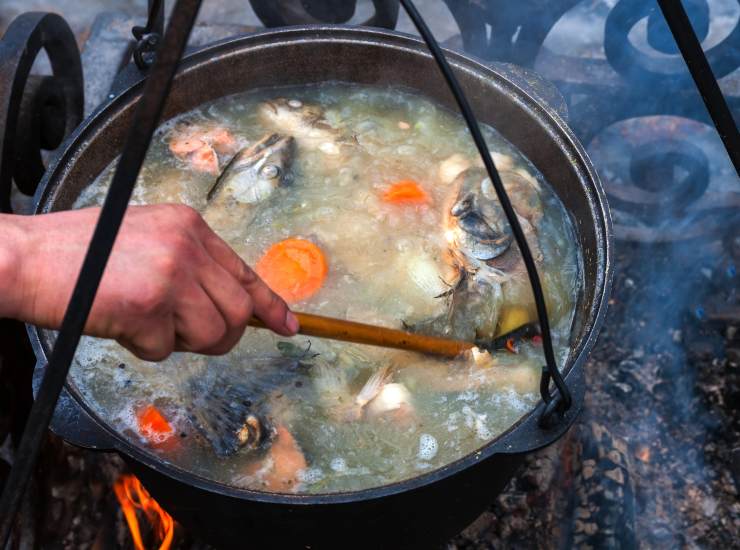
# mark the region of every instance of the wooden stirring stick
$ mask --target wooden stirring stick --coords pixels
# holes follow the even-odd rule
[[[475,347],[473,343],[417,334],[404,331],[311,314],[294,312],[300,323],[299,334],[370,345],[413,351],[447,357],[455,357],[465,351]],[[261,320],[253,317],[249,322],[250,326],[258,328],[267,328]]]

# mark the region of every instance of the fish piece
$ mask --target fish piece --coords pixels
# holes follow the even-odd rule
[[[180,123],[171,133],[168,145],[170,150],[175,157],[187,163],[196,171],[208,173],[218,173],[219,165],[218,155],[231,155],[236,151],[237,141],[233,134],[227,129],[219,126],[209,128],[198,124]]]
[[[203,140],[191,135],[181,135],[171,139],[169,143],[169,150],[178,158],[184,159],[189,155],[207,144]]]
[[[251,222],[256,214],[256,205],[264,201],[273,193],[275,189],[289,181],[291,168],[295,153],[294,141],[292,137],[275,134],[270,134],[236,154],[223,171],[207,194],[207,203],[204,213],[205,220],[216,232],[222,235],[230,231],[240,231]]]
[[[345,368],[319,361],[313,368],[314,384],[326,411],[328,415],[338,422],[352,422],[364,419],[377,418],[385,413],[399,409],[404,403],[409,414],[413,413],[410,396],[405,388],[400,389],[389,383],[392,376],[391,368],[387,365],[377,370],[370,376],[357,394],[353,395],[351,391]]]
[[[270,134],[236,154],[225,168],[208,193],[207,199],[210,203],[223,194],[238,202],[252,204],[265,200],[277,187],[283,183],[294,158],[294,141],[292,137],[275,134]]]
[[[541,366],[537,360],[524,358],[520,355],[510,354],[491,354],[487,351],[477,350],[472,356],[474,360],[473,365],[469,361],[439,362],[419,361],[418,363],[407,365],[402,372],[402,380],[421,385],[434,391],[443,392],[481,391],[490,392],[496,389],[510,389],[520,394],[536,394],[539,390],[539,385],[541,374]]]
[[[254,451],[268,445],[274,434],[270,417],[273,411],[273,396],[289,385],[301,366],[301,362],[282,357],[254,358],[246,377],[244,371],[224,365],[212,365],[200,376],[194,376],[186,382],[189,397],[185,407],[189,420],[200,435],[212,446],[215,453],[221,457],[229,456],[244,448]]]
[[[246,474],[236,481],[252,489],[255,485],[270,492],[279,493],[295,493],[300,489],[300,475],[308,466],[306,459],[298,443],[288,429],[280,423],[275,430],[275,435],[271,446],[262,460],[255,461],[247,467]]]
[[[495,336],[503,297],[500,283],[486,278],[476,278],[475,274],[460,269],[458,280],[450,290],[437,298],[447,302],[442,314],[427,319],[416,321],[407,319],[403,321],[403,327],[408,331],[468,341],[491,340]]]
[[[377,418],[392,413],[399,420],[405,420],[413,416],[413,407],[411,394],[404,384],[398,383],[389,383],[382,388],[374,399],[369,402],[364,412],[368,418]]]
[[[261,103],[258,109],[259,116],[262,123],[273,128],[277,131],[295,137],[299,147],[304,147],[321,150],[326,153],[332,155],[338,154],[338,142],[348,141],[341,131],[330,124],[325,117],[325,111],[320,105],[305,103],[297,99],[275,98]]]
[[[453,185],[454,192],[445,216],[445,235],[448,242],[451,262],[457,270],[457,277],[449,281],[450,290],[439,298],[447,301],[446,311],[442,315],[419,321],[407,319],[403,322],[407,329],[422,333],[471,341],[492,339],[495,335],[503,296],[501,285],[508,275],[504,263],[493,265],[493,261],[507,253],[513,241],[513,235],[485,169],[473,167],[466,170],[458,175]]]
[[[501,170],[500,175],[502,182],[518,216],[525,219],[531,224],[536,227],[539,223],[543,215],[543,206],[540,198],[541,188],[538,181],[522,168],[517,170]]]
[[[187,409],[188,416],[191,422],[198,431],[212,446],[216,454],[221,457],[230,456],[246,445],[249,449],[258,449],[270,432],[265,419],[251,412],[255,407],[252,400],[257,397],[252,389],[247,385],[235,384],[231,381],[225,381],[217,387],[205,388],[196,380],[191,380],[190,387],[192,402]]]
[[[235,153],[237,146],[237,140],[231,132],[225,128],[221,127],[215,127],[205,131],[199,138],[210,144],[219,155],[230,155]]]
[[[441,181],[446,184],[452,184],[459,175],[470,167],[471,163],[463,154],[455,153],[441,162],[438,168],[438,176]]]
[[[514,159],[510,155],[491,150],[489,152],[497,170],[500,174],[500,172],[505,171],[512,170],[515,164]],[[477,162],[479,166],[483,166],[483,162],[478,155]]]
[[[210,174],[218,174],[219,162],[215,151],[209,144],[205,144],[188,156],[188,161],[193,169],[199,172],[202,172]]]
[[[451,249],[461,265],[465,266],[469,271],[480,268],[482,262],[498,257],[507,250],[513,241],[513,235],[501,206],[495,196],[495,192],[485,170],[477,168],[472,168],[460,174],[455,181],[456,195],[453,203],[446,213],[447,236]]]
[[[477,153],[473,162],[466,156],[460,153],[455,153],[441,162],[438,168],[438,176],[441,181],[446,184],[452,184],[459,175],[474,165],[483,169],[484,165],[482,160]],[[499,173],[507,171],[513,172],[515,163],[513,158],[509,155],[490,150],[489,152]],[[537,183],[526,171],[520,169],[516,171],[524,174]]]
[[[487,173],[481,168],[472,168],[457,177],[457,194],[446,216],[446,236],[450,246],[450,250],[457,263],[479,280],[483,278],[500,282],[506,282],[526,272],[518,247],[511,245],[515,239]],[[535,261],[540,263],[543,259],[537,236],[536,227],[542,216],[542,205],[537,191],[527,179],[515,172],[503,171],[501,177]]]
[[[390,369],[387,365],[382,367],[370,376],[363,387],[355,398],[354,403],[362,409],[379,394],[390,378]]]

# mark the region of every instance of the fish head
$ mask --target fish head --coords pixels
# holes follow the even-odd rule
[[[474,265],[494,259],[507,251],[513,241],[513,234],[485,169],[471,168],[459,174],[453,185],[455,192],[447,213],[447,238],[452,252],[465,265]]]
[[[206,197],[210,202],[218,192],[227,192],[236,200],[243,203],[256,203],[262,201],[276,188],[282,184],[288,175],[295,153],[295,141],[293,137],[274,133],[264,137],[254,144],[240,151],[225,168]]]
[[[185,408],[189,421],[201,438],[210,445],[217,456],[226,457],[239,452],[247,453],[258,452],[272,445],[275,432],[275,420],[278,416],[273,396],[280,393],[289,386],[302,368],[298,361],[285,358],[266,357],[251,359],[249,376],[245,378],[243,369],[220,363],[187,380]]]
[[[243,150],[238,154],[234,168],[240,171],[251,171],[255,177],[273,182],[277,186],[284,176],[292,163],[294,155],[294,137],[274,133],[267,135],[251,146]]]
[[[312,126],[324,118],[324,111],[322,107],[315,104],[305,103],[299,99],[279,98],[274,98],[261,103],[258,109],[259,115],[262,120],[270,125],[288,133],[294,133],[304,127]]]

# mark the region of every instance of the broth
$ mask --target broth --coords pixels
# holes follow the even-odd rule
[[[477,174],[477,153],[462,118],[420,96],[403,90],[330,83],[310,87],[257,90],[221,98],[164,124],[157,132],[140,175],[132,204],[181,202],[196,208],[247,263],[254,267],[275,243],[294,238],[319,248],[329,269],[318,290],[291,303],[298,310],[397,328],[407,325],[421,331],[467,338],[493,319],[497,332],[535,318],[528,279],[517,262],[498,264],[494,283],[480,286],[474,276],[467,277],[469,288],[486,298],[480,308],[470,299],[457,316],[450,314],[450,291],[460,289],[460,258],[451,236],[450,214],[462,174]],[[262,330],[248,329],[238,346],[225,356],[212,358],[178,352],[159,364],[142,362],[114,342],[84,337],[71,372],[72,380],[89,404],[124,435],[168,461],[204,477],[238,487],[277,492],[327,493],[370,488],[410,478],[457,460],[498,436],[537,404],[542,353],[537,339],[518,342],[518,354],[506,350],[445,361],[405,352],[303,337],[286,339]],[[539,260],[559,365],[565,365],[582,269],[573,226],[563,206],[532,164],[490,127],[481,126],[505,182],[516,181],[510,195]],[[247,206],[239,184],[223,180],[208,200],[216,180],[236,152],[273,133],[294,138],[282,183]],[[264,441],[255,449],[246,445],[225,457],[202,429],[201,412],[232,390],[262,422]],[[79,196],[75,208],[101,204],[112,175],[113,163]],[[153,405],[173,431],[152,435],[152,423],[141,419]],[[189,140],[208,143],[217,154],[193,156]],[[278,119],[284,107],[301,113],[321,106],[301,119]],[[371,377],[385,373],[368,402],[362,402]],[[289,98],[288,104],[264,104],[278,97]]]

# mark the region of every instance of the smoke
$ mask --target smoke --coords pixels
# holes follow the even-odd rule
[[[740,234],[740,188],[738,178],[685,67],[672,79],[651,78],[637,63],[613,69],[604,48],[606,18],[618,2],[581,2],[551,30],[535,66],[558,84],[573,110],[572,126],[583,139],[606,188],[615,224],[617,268],[610,315],[595,356],[605,364],[589,372],[592,394],[584,415],[584,424],[602,423],[625,446],[627,462],[619,470],[623,478],[622,509],[634,508],[634,532],[647,548],[721,544],[733,538],[724,516],[738,517],[733,500],[736,489],[726,483],[731,451],[739,436],[732,428],[733,410],[721,402],[722,386],[738,374],[724,367],[725,337],[712,312],[737,300],[737,260],[728,244]],[[721,44],[738,24],[740,9],[736,2],[713,0],[707,4],[698,1],[684,2],[706,50]],[[639,20],[626,35],[625,52],[629,43],[647,58],[677,63],[676,48],[658,12]],[[728,95],[738,92],[740,52],[734,55],[735,67],[720,82]],[[558,74],[567,58],[586,60],[578,74]],[[612,540],[613,544],[632,546],[632,533],[628,528]],[[592,543],[605,540],[577,533],[571,542]],[[602,531],[611,527],[608,513],[594,519]],[[729,98],[737,120],[737,97]]]

